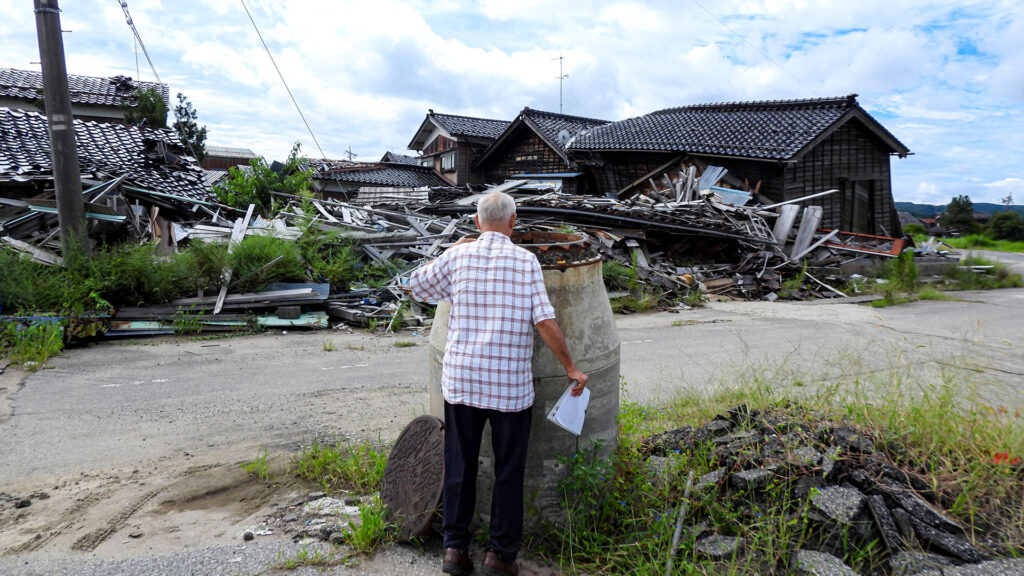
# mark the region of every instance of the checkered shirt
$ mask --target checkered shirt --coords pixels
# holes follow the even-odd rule
[[[539,262],[532,253],[512,243],[509,237],[497,232],[485,232],[474,242],[455,246],[431,263],[414,271],[409,286],[417,299],[427,301],[448,301],[452,303],[442,371],[442,393],[447,402],[506,412],[519,411],[531,407],[535,398],[531,367],[535,324],[556,317],[547,295]]]

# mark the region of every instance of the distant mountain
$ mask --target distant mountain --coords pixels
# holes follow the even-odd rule
[[[933,217],[938,213],[944,212],[946,205],[921,204],[910,202],[895,202],[896,210],[902,212],[907,212],[919,218],[929,218]],[[992,203],[974,203],[974,212],[986,212],[991,214],[1008,209],[1005,205]],[[1024,215],[1024,205],[1012,205],[1008,208]]]

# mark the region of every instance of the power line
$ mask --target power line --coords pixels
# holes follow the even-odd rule
[[[808,91],[813,90],[797,77],[791,73],[774,60],[762,49],[748,42],[744,37],[709,10],[695,0],[691,0],[694,4],[705,12],[727,29],[735,36],[750,47],[758,51],[770,62],[794,80]]]
[[[244,0],[240,0],[271,61],[290,97],[312,138],[321,154],[322,158],[326,161],[326,156],[323,151],[308,122],[305,117],[297,101],[293,95],[272,55],[272,54],[250,12]]]
[[[138,43],[142,48],[144,54],[158,83],[162,83],[162,82],[158,74],[138,31],[129,12],[126,0],[119,0],[119,3],[125,15],[127,23],[131,29]]]

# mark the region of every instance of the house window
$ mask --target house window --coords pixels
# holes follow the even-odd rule
[[[441,171],[448,171],[455,169],[455,153],[449,153],[441,156]]]
[[[433,157],[427,157],[423,158],[420,158],[419,162],[420,166],[431,168],[434,166],[434,161]]]

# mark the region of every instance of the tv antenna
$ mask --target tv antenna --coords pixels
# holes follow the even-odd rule
[[[349,146],[347,150],[344,154],[348,157],[348,162],[353,162],[354,158],[358,156],[358,154],[356,154],[351,150],[351,146]]]
[[[559,96],[559,113],[562,113],[563,109],[563,81],[569,77],[569,75],[563,72],[563,68],[564,56],[560,53],[559,57],[552,59],[552,61],[557,60],[559,61],[559,76],[555,78],[559,79],[559,89],[560,87]]]

